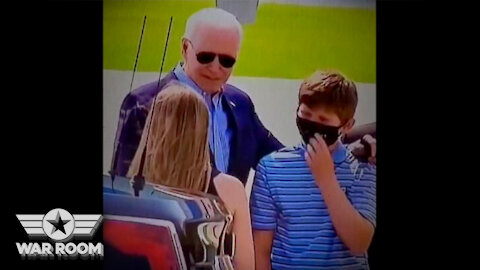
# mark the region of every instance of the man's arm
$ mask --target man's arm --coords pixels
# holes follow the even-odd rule
[[[367,161],[372,164],[376,164],[376,123],[371,123],[359,126],[358,126],[353,129],[343,137],[343,143],[349,144],[348,147],[351,151],[358,159]]]
[[[127,173],[139,144],[145,122],[148,112],[146,108],[138,105],[135,96],[129,94],[125,98],[121,106],[115,141],[114,146],[114,150],[112,158],[113,161],[111,170],[114,174],[120,176],[127,176]]]
[[[255,157],[255,167],[259,163],[260,159],[267,155],[284,147],[284,145],[267,129],[265,127],[261,121],[256,113],[254,105],[249,96],[248,98],[251,105],[253,126],[254,130],[254,135],[258,142],[259,147]]]
[[[322,194],[336,232],[340,238],[353,254],[358,255],[364,254],[367,251],[372,239],[374,231],[374,227],[371,221],[360,214],[355,208],[342,190],[336,178],[333,162],[327,146],[320,135],[316,134],[315,138],[310,139],[310,143],[307,147],[306,158],[316,182],[320,189]],[[371,191],[362,190],[362,192],[375,193],[374,180]],[[364,198],[365,201],[372,197]],[[372,207],[368,201],[368,207]],[[373,201],[373,208],[375,203]]]
[[[343,139],[343,143],[348,144],[349,144],[362,139],[365,135],[369,135],[374,138],[376,138],[376,122],[372,123],[361,125],[354,127],[351,131],[346,134],[345,135]]]
[[[266,230],[253,230],[253,234],[255,253],[255,269],[261,270],[262,269],[271,269],[271,252],[274,234],[274,231]]]

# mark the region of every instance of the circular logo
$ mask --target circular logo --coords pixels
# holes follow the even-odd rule
[[[70,238],[73,234],[75,227],[75,221],[73,217],[69,212],[61,208],[57,208],[50,211],[44,216],[42,224],[43,230],[47,236],[53,240],[58,241],[64,241]]]

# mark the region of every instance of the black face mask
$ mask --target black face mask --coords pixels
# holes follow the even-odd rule
[[[309,143],[310,138],[314,137],[315,133],[319,133],[323,138],[328,146],[329,146],[335,143],[340,135],[339,132],[340,127],[329,126],[318,123],[306,119],[300,118],[298,115],[296,119],[297,126],[302,137],[306,145]]]

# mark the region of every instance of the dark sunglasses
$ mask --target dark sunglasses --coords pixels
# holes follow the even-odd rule
[[[201,52],[196,54],[197,61],[202,64],[207,64],[212,62],[215,58],[218,55],[219,63],[225,68],[230,68],[235,64],[236,60],[236,59],[230,56],[222,54],[218,54],[214,53],[210,52]]]
[[[202,64],[207,64],[213,62],[216,56],[218,56],[219,63],[225,68],[230,68],[235,64],[236,60],[236,59],[228,55],[222,54],[218,54],[211,52],[200,52],[196,54],[197,61]],[[192,42],[188,42],[192,45],[192,49],[194,47],[193,46]]]

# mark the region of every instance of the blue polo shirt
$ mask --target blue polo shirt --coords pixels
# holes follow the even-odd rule
[[[295,147],[285,148],[264,157],[258,164],[250,198],[251,208],[252,226],[254,230],[275,230],[271,258],[272,269],[368,269],[367,255],[353,256],[336,233],[320,190],[311,174],[310,169],[304,157],[305,149],[303,144]],[[339,144],[332,154],[337,179],[342,189],[356,210],[365,218],[375,226],[376,214],[376,170],[374,166],[357,161],[344,145]]]
[[[179,81],[189,86],[204,98],[209,111],[209,133],[208,137],[210,149],[214,156],[215,165],[218,170],[224,173],[228,173],[230,153],[230,145],[232,140],[233,132],[228,120],[227,109],[223,101],[223,93],[220,91],[213,95],[209,95],[198,86],[193,80],[188,77],[183,68],[181,63],[179,63],[174,70],[174,72]]]

